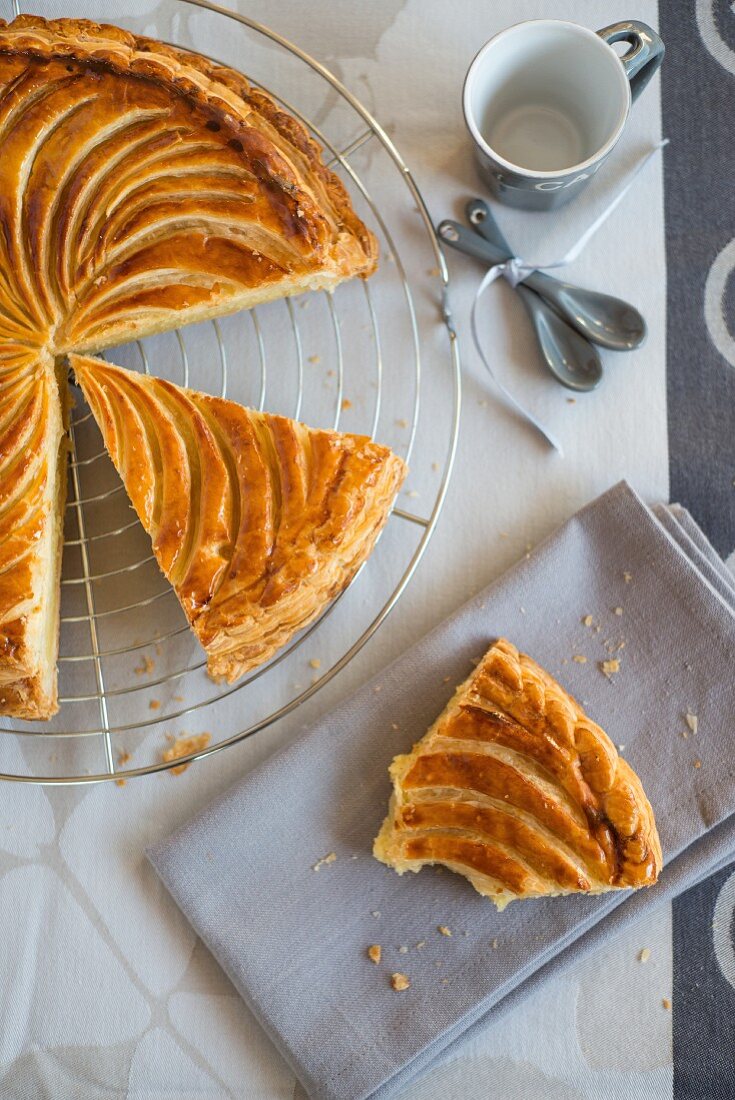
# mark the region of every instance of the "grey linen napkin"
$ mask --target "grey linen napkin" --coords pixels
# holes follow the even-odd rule
[[[389,1096],[456,1042],[517,1002],[573,958],[594,949],[603,938],[730,861],[735,850],[735,776],[731,748],[735,695],[735,589],[731,576],[687,512],[675,506],[649,510],[624,482],[585,508],[493,585],[477,596],[313,729],[240,781],[218,801],[148,853],[159,875],[313,1098],[348,1100]],[[609,734],[640,776],[656,813],[666,865],[658,886],[641,892],[513,903],[501,914],[460,877],[433,868],[400,877],[371,858],[371,844],[387,808],[389,761],[422,735],[476,659],[502,634],[556,675]],[[412,987],[399,994],[388,985],[393,970],[408,974]],[[376,942],[384,949],[380,967],[367,960],[365,948]],[[601,665],[618,658],[620,671],[606,675]],[[321,857],[334,852],[337,859],[313,869]],[[451,939],[437,932],[439,924],[452,930]]]

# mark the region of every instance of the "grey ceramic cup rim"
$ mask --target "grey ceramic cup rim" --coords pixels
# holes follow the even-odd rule
[[[475,143],[487,157],[508,171],[529,180],[562,180],[599,165],[610,153],[621,137],[630,114],[632,103],[631,85],[621,58],[607,41],[596,31],[570,20],[548,19],[521,20],[505,28],[486,41],[474,57],[467,71],[463,85],[462,100],[465,123]],[[604,47],[615,60],[625,102],[625,107],[611,136],[588,158],[564,169],[550,170],[527,169],[504,158],[491,147],[483,137],[477,124],[470,103],[473,85],[485,55],[505,37],[509,36],[520,28],[540,25],[557,27],[564,26]]]

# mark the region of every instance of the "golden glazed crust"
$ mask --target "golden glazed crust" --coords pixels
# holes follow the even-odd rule
[[[8,345],[0,348],[0,713],[30,719],[46,719],[57,711],[56,666],[58,639],[58,606],[66,477],[65,412],[52,362]]]
[[[293,420],[247,409],[235,403],[188,390],[161,379],[124,370],[98,360],[72,355],[69,360],[137,513],[150,536],[159,566],[174,588],[191,626],[207,652],[210,675],[230,682],[269,658],[343,590],[369,555],[406,473],[405,463],[392,452],[364,437],[311,429]]]
[[[20,16],[8,25],[0,20],[0,340],[19,340],[60,353],[101,348],[308,289],[333,286],[352,275],[369,276],[376,264],[377,242],[355,215],[342,183],[320,161],[321,150],[300,125],[239,74],[196,55],[112,27],[83,20]]]
[[[305,290],[333,287],[350,276],[370,276],[377,263],[377,242],[356,215],[341,181],[321,163],[321,150],[302,126],[238,73],[186,51],[91,21],[20,16],[8,24],[0,20],[0,542],[0,713],[42,719],[56,712],[59,580],[65,489],[65,379],[56,379],[54,367],[68,351],[96,350]],[[207,398],[167,395],[170,448],[185,453],[180,486],[196,498],[183,518],[166,495],[175,476],[156,469],[152,454],[142,461],[140,477],[150,476],[151,500],[173,510],[155,530],[156,550],[207,650],[214,675],[231,678],[264,659],[346,582],[367,554],[381,523],[379,495],[402,476],[391,455],[381,471],[376,456],[390,454],[365,442],[344,465],[355,478],[344,523],[355,519],[355,532],[332,530],[336,555],[332,562],[315,531],[314,557],[283,562],[258,598],[237,589],[238,577],[253,566],[235,559],[240,534],[255,548],[258,532],[234,530],[243,491],[238,417],[220,430]],[[293,449],[305,448],[305,468],[316,471],[308,429],[293,427]],[[289,434],[276,417],[250,434],[279,440]],[[338,523],[343,498],[336,492],[334,514],[324,516],[324,530]],[[311,595],[299,575],[299,566],[315,566]],[[274,561],[287,557],[282,534],[273,537]],[[131,486],[141,515],[148,515],[139,487]],[[214,464],[203,477],[194,454],[201,443],[201,462]],[[140,444],[156,417],[154,412],[135,436]],[[186,545],[175,546],[178,519]],[[289,470],[286,451],[273,462]],[[183,424],[191,414],[194,438]]]
[[[408,755],[396,756],[390,769],[394,790],[388,815],[374,845],[374,855],[400,873],[438,862],[465,876],[480,893],[489,897],[501,908],[512,899],[647,886],[656,881],[663,859],[652,810],[639,780],[607,736],[549,674],[503,638],[494,644],[433,726]]]

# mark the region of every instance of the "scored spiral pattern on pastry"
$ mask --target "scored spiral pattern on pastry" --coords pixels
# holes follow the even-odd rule
[[[57,352],[93,350],[302,290],[334,285],[346,277],[370,274],[375,266],[377,242],[354,214],[341,181],[321,164],[319,148],[299,125],[239,74],[194,55],[115,28],[77,20],[48,21],[23,15],[0,29],[0,337],[35,340]]]
[[[408,755],[397,756],[390,767],[394,790],[388,815],[373,847],[377,858],[402,872],[438,862],[467,877],[479,892],[492,898],[501,907],[511,899],[577,892],[597,893],[613,889],[651,885],[656,879],[663,859],[653,814],[638,777],[618,753],[609,738],[547,672],[503,638],[494,644],[427,734]]]
[[[175,590],[190,623],[207,652],[210,675],[230,681],[267,659],[347,585],[372,549],[407,470],[404,463],[388,449],[364,437],[311,429],[288,418],[249,410],[237,403],[187,390],[165,380],[129,372],[101,361],[72,355],[71,365],[143,526],[151,535],[157,562]]]
[[[342,182],[321,162],[321,149],[301,125],[240,74],[193,53],[86,20],[20,16],[8,24],[0,19],[0,420],[6,429],[0,459],[0,495],[11,497],[15,468],[34,471],[28,492],[34,527],[15,498],[0,511],[0,537],[7,531],[0,568],[0,713],[47,719],[56,709],[55,667],[63,492],[65,389],[54,368],[67,354],[104,348],[306,290],[331,289],[346,278],[371,275],[377,263],[377,241],[356,215]],[[257,647],[251,626],[236,623],[236,608],[245,604],[241,580],[253,566],[226,558],[231,531],[212,503],[215,483],[229,496],[238,482],[204,432],[206,398],[167,394],[168,403],[184,402],[213,471],[198,488],[202,514],[210,507],[212,545],[208,549],[197,528],[185,527],[182,545],[174,549],[175,526],[156,526],[160,492],[153,489],[156,551],[206,649],[215,675],[231,678],[272,651],[341,588],[367,554],[375,537],[364,530],[334,540],[347,556],[328,567],[326,549],[303,561],[319,579],[302,607],[283,584],[280,615],[266,619],[270,635]],[[350,468],[363,459],[350,500],[365,492],[366,512],[379,530],[390,504],[370,482],[370,445],[354,445]],[[260,601],[274,600],[277,569]],[[150,468],[167,487],[172,473]],[[25,553],[15,529],[33,539]],[[186,444],[186,461],[195,469],[194,448]],[[129,487],[137,500],[141,492],[130,475]],[[395,489],[404,475],[393,465]],[[332,520],[342,505],[333,501]]]

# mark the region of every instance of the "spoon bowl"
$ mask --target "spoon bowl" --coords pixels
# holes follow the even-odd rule
[[[516,288],[530,317],[544,360],[550,372],[563,386],[576,392],[588,392],[595,389],[602,379],[603,371],[601,360],[596,348],[582,335],[564,320],[533,291],[520,283]]]
[[[577,287],[538,271],[532,273],[525,282],[559,312],[586,338],[601,346],[613,351],[629,351],[640,347],[646,339],[647,327],[644,318],[633,306],[614,296]]]

